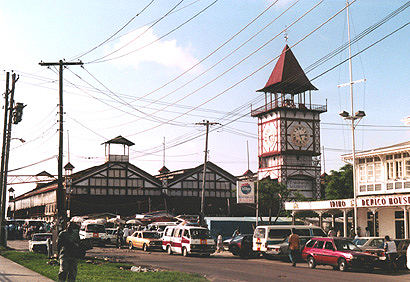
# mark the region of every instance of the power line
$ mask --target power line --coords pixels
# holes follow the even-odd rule
[[[160,18],[157,20],[146,29],[140,34],[135,38],[127,43],[121,47],[111,52],[110,53],[99,58],[89,62],[87,62],[87,64],[94,63],[98,62],[96,61],[100,61],[105,58],[106,58],[111,55],[114,54],[127,46],[139,38],[143,35],[150,29],[166,17],[181,4],[184,0],[182,0],[179,2],[170,10]]]
[[[134,19],[145,11],[154,1],[155,0],[151,0],[144,8],[135,15],[124,25],[117,31],[113,34],[107,38],[107,39],[100,43],[96,46],[85,52],[80,55],[75,56],[72,60],[76,60],[86,55],[100,47],[106,43],[120,32],[131,23]]]
[[[124,57],[141,50],[159,41],[167,36],[180,28],[189,22],[194,19],[212,6],[217,2],[220,0],[215,0],[215,1],[190,18],[181,24],[165,34],[156,39],[149,43],[134,50],[118,56],[116,57],[110,58],[103,60],[99,60],[99,59],[89,62],[90,64],[93,63],[101,63],[117,59]],[[118,50],[122,49],[124,47],[128,45],[125,45],[119,49]]]

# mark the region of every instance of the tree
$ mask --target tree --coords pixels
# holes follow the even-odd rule
[[[353,197],[353,174],[352,165],[347,164],[341,168],[337,171],[332,170],[325,180],[326,184],[325,193],[325,198],[328,200],[336,199],[351,198]]]
[[[266,178],[259,182],[259,211],[260,217],[265,216],[269,216],[269,223],[273,214],[275,217],[275,223],[280,215],[285,215],[284,206],[284,202],[292,200],[300,201],[306,199],[300,193],[290,190],[283,184],[268,178]]]

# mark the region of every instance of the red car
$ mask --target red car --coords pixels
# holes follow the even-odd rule
[[[364,268],[368,270],[372,270],[378,258],[374,255],[363,252],[349,239],[341,238],[335,238],[328,237],[324,238],[313,238],[307,242],[302,252],[302,257],[308,264],[309,268],[314,268],[318,265],[331,265],[336,270],[345,271],[349,268]]]

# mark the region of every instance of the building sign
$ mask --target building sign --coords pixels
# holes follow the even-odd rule
[[[255,202],[254,193],[254,182],[250,181],[238,181],[237,184],[237,203],[253,203]]]
[[[380,207],[393,206],[410,205],[410,195],[391,195],[389,196],[380,196],[374,197],[358,198],[357,201],[357,206],[360,207]]]
[[[296,190],[300,191],[307,190],[311,191],[312,189],[312,182],[311,180],[293,179],[288,179],[287,183],[286,184],[287,188],[291,190]]]

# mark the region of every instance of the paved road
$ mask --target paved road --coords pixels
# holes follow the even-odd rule
[[[179,255],[168,255],[162,252],[155,252],[145,253],[139,250],[134,250],[109,248],[100,248],[97,247],[87,252],[87,256],[104,257],[130,263],[137,265],[148,265],[158,267],[164,269],[203,274],[212,281],[296,281],[313,282],[318,281],[322,282],[331,281],[370,281],[374,282],[379,281],[410,281],[410,271],[404,271],[394,274],[389,274],[377,269],[373,273],[359,272],[355,271],[343,272],[336,271],[327,266],[320,266],[315,269],[308,269],[306,263],[299,263],[295,269],[289,263],[273,260],[262,259],[264,258],[244,260],[226,253],[214,255],[208,258],[200,257],[183,257]],[[27,241],[9,241],[9,246],[18,249],[27,249]]]

